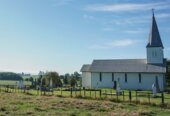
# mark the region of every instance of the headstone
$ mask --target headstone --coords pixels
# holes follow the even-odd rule
[[[157,84],[153,83],[152,88],[152,94],[153,92],[152,96],[155,97],[156,97],[157,91],[156,85]]]
[[[121,94],[121,90],[119,82],[117,82],[116,92],[119,96]]]
[[[98,81],[97,83],[96,86],[97,84],[96,88],[98,89]]]
[[[49,84],[51,88],[53,85],[52,79],[50,79],[50,83]]]
[[[18,81],[16,83],[17,88],[21,89],[24,88],[24,85],[22,80]]]

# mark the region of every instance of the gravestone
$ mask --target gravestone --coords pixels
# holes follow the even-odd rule
[[[156,97],[157,93],[157,90],[156,85],[157,84],[153,83],[152,88],[152,94],[153,92],[152,97]]]
[[[119,96],[121,94],[121,90],[119,82],[117,82],[116,92]]]
[[[16,87],[20,89],[24,88],[24,84],[22,80],[16,82]]]
[[[53,81],[54,80],[50,79],[50,88],[53,88]]]

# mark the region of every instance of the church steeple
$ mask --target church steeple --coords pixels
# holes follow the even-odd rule
[[[154,14],[154,9],[152,9],[152,22],[151,29],[149,35],[148,43],[146,47],[160,47],[164,48],[162,43],[161,39],[157,25]]]
[[[150,64],[163,64],[164,55],[163,50],[164,47],[163,46],[159,32],[155,18],[153,9],[152,11],[153,12],[152,17],[152,22],[151,29],[149,35],[148,43],[146,47],[147,49],[147,63]]]

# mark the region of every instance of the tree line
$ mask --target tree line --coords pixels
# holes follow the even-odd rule
[[[19,80],[23,80],[22,76],[21,76],[18,74],[11,72],[0,72],[0,80],[16,80],[14,81]]]
[[[25,81],[31,81],[32,83],[32,87],[40,86],[44,86],[49,87],[49,86],[56,87],[69,86],[73,87],[77,86],[81,84],[81,76],[78,72],[74,72],[73,74],[66,73],[65,75],[60,75],[56,72],[49,72],[45,73],[39,73],[39,77],[38,78],[28,77],[30,78],[25,78]]]

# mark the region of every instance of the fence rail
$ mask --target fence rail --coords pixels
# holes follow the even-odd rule
[[[170,106],[170,94],[164,92],[160,93],[158,93],[156,97],[153,97],[151,91],[132,91],[124,90],[119,93],[112,89],[95,89],[69,88],[62,88],[64,87],[58,88],[46,88],[44,87],[36,89],[30,89],[29,85],[23,88],[18,88],[14,85],[6,86],[2,85],[4,86],[0,86],[0,92],[20,93],[24,93],[32,95],[47,95],[63,97],[71,97],[82,98],[101,99],[112,100],[116,102],[126,102],[133,103],[131,102],[138,104],[138,103],[149,104],[157,104],[163,106],[166,104],[169,104]]]

